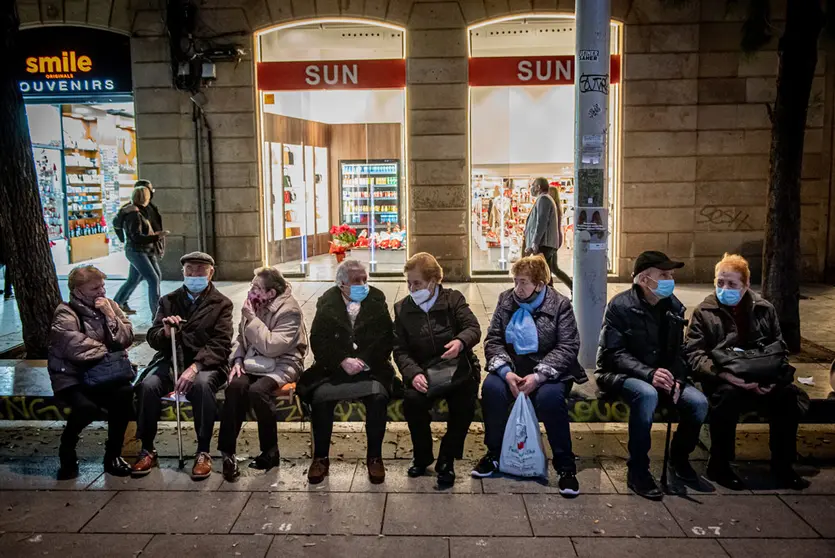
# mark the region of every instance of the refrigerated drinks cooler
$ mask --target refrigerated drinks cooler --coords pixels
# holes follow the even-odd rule
[[[401,205],[400,200],[401,195],[400,160],[392,159],[381,159],[377,160],[339,160],[339,169],[341,211],[340,216],[341,222],[360,230],[370,228],[371,216],[374,215],[374,232],[386,231],[387,225],[393,227],[401,223],[400,214]]]

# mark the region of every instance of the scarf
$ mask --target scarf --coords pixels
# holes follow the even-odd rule
[[[516,354],[521,355],[537,353],[539,347],[538,334],[535,322],[532,313],[543,303],[547,289],[544,287],[537,297],[529,303],[521,302],[517,299],[516,300],[519,307],[513,315],[506,328],[505,333],[505,338],[506,342],[512,345]]]

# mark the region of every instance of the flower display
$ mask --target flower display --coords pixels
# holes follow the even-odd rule
[[[329,230],[332,237],[329,253],[334,254],[343,254],[354,246],[357,240],[357,230],[345,224],[340,225],[335,225]]]

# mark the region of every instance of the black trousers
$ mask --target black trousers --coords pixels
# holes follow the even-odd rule
[[[540,248],[540,252],[544,257],[549,266],[552,275],[557,278],[566,285],[569,289],[573,291],[573,280],[563,271],[559,268],[558,261],[558,249],[544,246]],[[552,285],[553,283],[553,277],[552,278]]]
[[[278,448],[275,396],[278,384],[275,380],[269,377],[244,374],[231,381],[225,391],[225,399],[222,414],[218,442],[218,449],[222,452],[232,454],[236,453],[236,442],[246,415],[248,408],[252,408],[257,420],[258,428],[260,451],[267,452]]]
[[[155,367],[144,379],[138,387],[137,437],[142,441],[142,448],[149,451],[154,450],[154,442],[162,407],[161,397],[170,393],[175,388],[170,362],[165,360],[159,362]],[[214,424],[217,413],[216,392],[226,383],[226,373],[219,371],[201,371],[197,375],[191,388],[185,396],[192,405],[194,417],[194,425],[197,436],[197,452],[209,452]]]
[[[133,389],[130,383],[126,381],[97,387],[90,387],[79,384],[60,391],[55,395],[70,407],[71,411],[61,438],[60,453],[71,452],[75,450],[81,431],[99,417],[102,409],[107,410],[108,426],[108,438],[105,445],[105,456],[110,457],[120,456],[126,430],[131,417],[133,405]]]
[[[467,381],[446,394],[445,398],[448,408],[447,430],[442,440],[439,451],[439,459],[449,459],[462,458],[465,440],[474,415],[478,384],[473,381]],[[403,406],[404,414],[409,427],[413,446],[413,456],[416,464],[425,466],[433,463],[433,443],[430,425],[431,421],[430,412],[437,399],[431,399],[424,394],[410,388],[405,391]]]
[[[382,445],[386,429],[388,396],[384,394],[373,394],[359,400],[365,405],[366,413],[367,458],[382,457]],[[338,401],[329,401],[321,403],[316,403],[312,405],[311,425],[314,439],[314,458],[328,458],[333,427],[333,415]]]
[[[736,427],[741,413],[756,410],[768,416],[770,427],[770,435],[769,439],[772,465],[778,467],[790,465],[795,461],[797,452],[796,441],[799,421],[808,406],[808,395],[793,384],[775,388],[766,395],[759,395],[729,384],[721,384],[709,390],[711,450],[711,459],[720,462],[729,462],[735,458]]]

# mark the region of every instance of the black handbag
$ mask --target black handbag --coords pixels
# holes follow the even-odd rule
[[[430,398],[436,398],[441,397],[449,391],[453,383],[453,379],[457,372],[462,361],[469,364],[469,361],[466,354],[464,354],[452,359],[437,359],[431,364],[427,366],[424,372],[427,380],[428,388],[426,395]]]
[[[106,354],[101,360],[84,370],[82,377],[83,383],[90,387],[97,387],[103,385],[122,381],[125,382],[131,382],[135,376],[135,371],[129,359],[126,351],[118,351]]]
[[[98,387],[102,385],[123,381],[132,382],[136,375],[136,368],[131,364],[126,350],[121,350],[107,353],[102,359],[93,364],[84,364],[82,370],[81,379],[83,384],[89,387]],[[83,320],[81,316],[75,309],[70,306],[76,314],[79,324],[80,333],[86,334],[86,328]]]
[[[788,353],[782,342],[778,340],[767,345],[761,342],[754,348],[745,350],[731,347],[714,349],[711,353],[711,357],[717,368],[730,373],[749,383],[756,383],[764,385],[770,385],[783,381],[789,368],[788,359]]]

